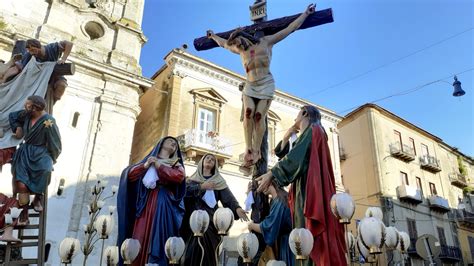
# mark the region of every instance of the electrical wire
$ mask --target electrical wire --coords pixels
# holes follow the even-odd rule
[[[374,103],[382,101],[393,97],[406,95],[419,90],[429,85],[439,82],[446,82],[445,79],[449,78],[455,75],[460,75],[467,72],[474,70],[474,68],[470,68],[470,69],[465,70],[449,76],[439,79],[420,85],[417,86],[410,89],[406,90],[393,94],[371,101],[370,102],[370,103]],[[360,106],[361,105],[358,105],[338,112],[335,114],[342,114],[352,110]]]
[[[471,68],[457,73],[453,75],[446,76],[442,78],[433,81],[420,85],[414,87],[407,90],[406,90],[377,99],[370,101],[370,103],[374,103],[382,101],[392,97],[401,96],[414,92],[423,88],[429,85],[439,82],[448,82],[444,80],[455,75],[459,76],[467,72],[472,71],[474,70],[474,68]],[[338,112],[336,114],[340,115],[344,113],[352,110],[360,106],[361,105],[358,105]],[[226,148],[246,143],[243,141],[240,142],[233,143],[223,146]],[[279,133],[284,132],[288,130],[288,128],[285,128],[274,132]]]
[[[303,96],[305,98],[311,96],[313,96],[328,90],[342,85],[348,83],[348,82],[359,78],[376,71],[387,66],[395,63],[424,51],[442,43],[454,38],[474,29],[474,27],[471,27],[463,31],[450,36],[444,39],[440,40],[425,47],[415,51],[407,55],[401,57],[389,62],[383,64],[379,66],[361,73],[356,75],[337,83],[323,89],[307,95]]]

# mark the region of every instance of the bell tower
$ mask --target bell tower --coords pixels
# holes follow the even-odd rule
[[[61,135],[63,149],[54,168],[48,190],[48,202],[46,244],[52,245],[48,263],[55,266],[60,260],[57,253],[60,241],[67,236],[83,239],[84,235],[81,228],[88,218],[87,205],[89,201],[90,183],[100,178],[108,180],[110,185],[118,183],[121,171],[129,162],[135,121],[140,112],[139,96],[152,85],[152,81],[142,76],[139,61],[141,50],[146,40],[141,28],[144,4],[144,0],[0,0],[0,59],[9,59],[15,40],[36,38],[44,44],[65,40],[71,41],[74,45],[68,60],[76,65],[76,74],[67,78],[68,86],[64,95],[55,105],[53,115],[56,119]],[[0,192],[11,194],[11,179],[9,165],[5,165],[0,176]],[[93,256],[88,259],[89,265],[98,265],[98,259]],[[106,244],[115,245],[115,239],[110,238]],[[115,197],[105,204],[116,205]],[[83,261],[79,256],[76,261]],[[58,193],[60,187],[63,193]]]
[[[7,26],[6,30],[16,35],[16,38],[36,38],[45,43],[61,40],[68,40],[73,42],[75,46],[75,53],[102,63],[107,63],[136,74],[141,72],[138,62],[142,45],[147,41],[141,29],[144,0],[136,0],[132,1],[122,0],[32,0],[28,1],[22,0],[3,0],[0,4],[4,18],[4,22]],[[96,3],[89,5],[91,1]]]

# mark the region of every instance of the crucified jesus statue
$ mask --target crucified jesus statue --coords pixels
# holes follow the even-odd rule
[[[229,50],[232,52],[240,55],[246,74],[246,81],[243,90],[243,94],[242,98],[244,115],[243,120],[245,135],[245,142],[246,146],[244,156],[244,162],[241,168],[247,169],[246,172],[261,158],[260,149],[262,141],[266,128],[265,119],[275,92],[275,86],[273,77],[270,71],[270,64],[272,56],[272,47],[293,32],[298,30],[308,16],[315,12],[315,4],[310,4],[302,14],[285,28],[271,35],[263,36],[260,31],[253,35],[249,34],[240,28],[235,30],[227,40],[217,35],[211,30],[207,30],[207,37],[215,41],[219,46]]]

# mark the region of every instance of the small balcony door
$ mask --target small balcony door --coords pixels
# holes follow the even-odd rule
[[[212,144],[212,140],[209,136],[208,133],[211,131],[215,131],[216,129],[216,117],[215,112],[208,109],[203,108],[199,108],[198,121],[198,141],[201,143]]]
[[[421,144],[421,152],[422,156],[429,156],[428,146],[424,144]]]

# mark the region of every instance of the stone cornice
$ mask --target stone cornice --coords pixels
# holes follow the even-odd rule
[[[150,88],[154,84],[153,80],[146,78],[140,75],[134,74],[122,69],[115,67],[111,65],[92,60],[84,57],[80,57],[73,53],[67,59],[79,66],[98,72],[102,74],[106,74],[129,82],[137,85],[143,88]],[[13,45],[16,39],[25,39],[26,36],[3,31],[0,31],[0,42],[9,44]]]
[[[121,79],[137,85],[144,88],[150,88],[154,83],[154,81],[146,78],[140,75],[134,74],[108,64],[101,63],[93,60],[81,57],[78,57],[74,55],[69,55],[68,59],[76,64],[76,65],[105,74]]]
[[[168,66],[175,68],[178,66],[179,68],[184,70],[185,74],[178,70],[173,69],[173,74],[185,75],[186,76],[190,74],[194,71],[206,76],[207,76],[234,86],[239,86],[245,79],[229,75],[218,69],[213,68],[201,62],[190,60],[178,52],[172,56],[165,59]]]

